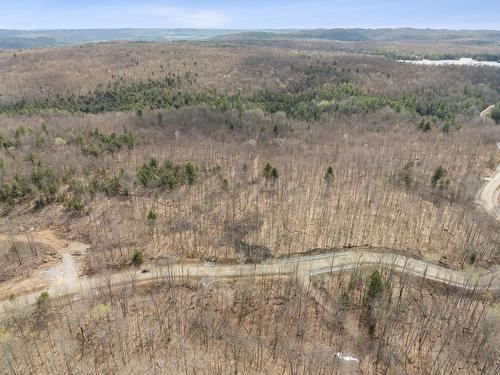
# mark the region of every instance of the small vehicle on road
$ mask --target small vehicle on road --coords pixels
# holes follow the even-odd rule
[[[76,250],[72,252],[71,255],[76,256],[84,256],[85,254],[85,253],[78,250]]]

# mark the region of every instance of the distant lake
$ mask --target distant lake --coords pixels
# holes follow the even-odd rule
[[[402,62],[423,65],[452,65],[475,66],[487,66],[500,67],[500,62],[486,61],[481,61],[470,58],[461,58],[457,60],[430,60],[426,59],[418,60],[399,60],[397,61]]]

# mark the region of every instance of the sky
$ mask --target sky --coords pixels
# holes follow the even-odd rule
[[[324,28],[350,28],[357,27],[368,28],[401,27],[464,29],[500,29],[500,0],[318,0],[189,0],[183,1],[155,0],[0,0],[0,29],[121,28],[212,28],[235,29]]]

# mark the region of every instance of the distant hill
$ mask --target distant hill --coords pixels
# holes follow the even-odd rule
[[[398,29],[323,29],[301,30],[234,30],[212,29],[122,29],[48,30],[0,30],[0,49],[18,49],[109,41],[155,41],[178,40],[206,40],[233,41],[287,39],[314,39],[353,42],[365,42],[369,41],[380,42],[452,42],[481,45],[490,44],[500,45],[500,31],[490,30],[442,30],[402,28]]]
[[[89,29],[81,30],[77,29],[71,30],[4,30],[0,29],[0,49],[17,49],[41,47],[111,41],[155,41],[178,40],[201,40],[225,35],[231,33],[238,33],[243,30],[222,30],[212,29],[208,30],[196,29]]]
[[[399,29],[327,29],[299,30],[285,31],[277,30],[269,32],[249,32],[233,33],[217,37],[216,39],[237,41],[238,40],[259,40],[280,39],[312,39],[342,41],[353,42],[372,41],[377,42],[455,42],[477,44],[500,44],[500,31],[490,30],[444,30],[401,28]]]
[[[17,37],[10,37],[5,38],[0,38],[0,49],[21,49],[41,47],[53,46],[58,44],[56,39],[47,37],[37,37],[33,38]]]

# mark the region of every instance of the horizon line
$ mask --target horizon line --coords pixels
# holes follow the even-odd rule
[[[298,27],[276,28],[226,28],[224,27],[216,28],[177,27],[168,28],[160,27],[150,27],[146,28],[142,27],[109,27],[102,28],[98,27],[82,28],[35,28],[31,29],[15,28],[0,28],[3,31],[54,31],[59,30],[63,31],[86,30],[213,30],[236,31],[275,31],[292,30],[296,31],[307,30],[383,30],[401,30],[406,29],[423,31],[427,30],[434,31],[500,31],[500,29],[484,28],[486,29],[476,28],[442,28],[403,26],[397,27],[315,27],[307,28]]]

